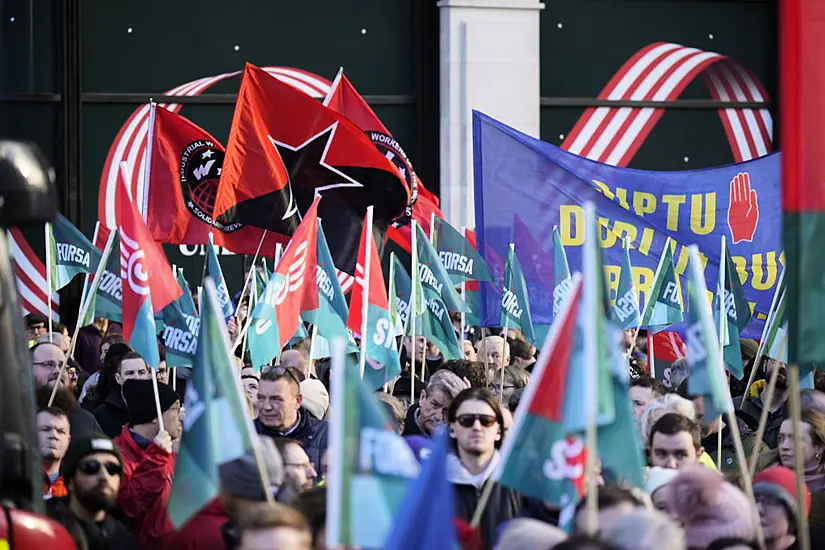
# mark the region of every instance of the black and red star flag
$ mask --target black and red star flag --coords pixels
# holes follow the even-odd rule
[[[257,67],[246,64],[230,132],[214,213],[227,219],[266,229],[282,235],[291,236],[318,194],[323,197],[318,209],[318,217],[322,219],[329,247],[337,268],[350,273],[354,272],[361,231],[367,207],[373,204],[376,243],[383,243],[386,231],[392,221],[404,212],[409,196],[407,186],[394,164],[377,150],[367,136],[354,124],[344,117],[276,79]]]
[[[403,216],[395,220],[388,232],[388,236],[408,253],[411,251],[411,220],[415,219],[425,233],[429,235],[432,214],[443,219],[443,214],[439,208],[439,199],[425,188],[415,172],[409,159],[403,149],[348,79],[340,69],[324,101],[324,105],[343,115],[363,130],[378,150],[396,166],[404,179],[410,192],[410,198]]]
[[[228,220],[221,216],[213,217],[213,210],[224,158],[224,147],[206,131],[184,117],[152,103],[150,107],[145,199],[145,218],[154,240],[161,243],[198,245],[208,243],[208,233],[212,230],[215,244],[239,254],[255,254],[264,232],[263,229]],[[260,250],[262,256],[274,256],[277,242],[285,243],[288,238],[268,232]]]

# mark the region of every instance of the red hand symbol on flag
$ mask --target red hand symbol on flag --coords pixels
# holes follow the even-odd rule
[[[738,243],[743,241],[752,242],[757,227],[759,215],[757,196],[756,190],[751,189],[749,175],[748,173],[738,173],[730,183],[730,201],[728,211],[728,222],[732,237],[733,243]]]

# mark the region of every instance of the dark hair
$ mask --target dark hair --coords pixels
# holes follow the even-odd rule
[[[732,547],[739,546],[744,546],[754,550],[758,550],[759,548],[758,542],[754,541],[749,541],[739,538],[724,538],[722,539],[717,539],[708,546],[706,550],[725,550]]]
[[[511,412],[515,412],[519,405],[525,388],[521,388],[514,391],[511,395],[508,401],[508,407]]]
[[[119,370],[123,362],[127,360],[139,359],[143,360],[142,356],[138,353],[136,351],[130,350],[119,356],[119,359],[117,363],[117,367],[116,372]]]
[[[324,528],[326,523],[327,493],[325,487],[315,487],[299,494],[292,503],[292,507],[301,513],[308,522],[312,537],[313,543],[313,549],[318,541],[323,539],[325,535]]]
[[[470,382],[471,388],[486,388],[489,382],[488,372],[483,362],[478,361],[458,360],[451,360],[443,363],[441,368],[449,370],[454,373],[460,378],[466,378],[467,381]]]
[[[579,534],[575,534],[565,540],[552,547],[555,550],[620,550],[615,546],[610,544],[598,538],[587,535]]]
[[[98,381],[94,389],[93,399],[95,406],[101,405],[107,398],[112,389],[118,386],[115,375],[118,371],[122,356],[133,351],[126,343],[120,342],[116,342],[111,344],[103,360],[103,364],[99,376]]]
[[[40,408],[37,412],[37,414],[44,413],[48,414],[55,417],[62,417],[69,421],[67,412],[60,408],[56,406],[49,406],[51,407]]]
[[[68,331],[68,326],[65,324],[58,322],[54,322],[52,328],[54,333],[61,333],[65,330]]]
[[[597,488],[597,505],[599,510],[616,506],[623,503],[629,503],[636,507],[643,507],[646,505],[644,500],[639,492],[627,486],[616,483],[609,483]],[[588,497],[584,497],[576,506],[575,513],[576,514],[585,509]]]
[[[690,395],[688,388],[688,379],[683,380],[678,387],[676,392],[679,396],[689,400],[692,400],[700,396],[697,395]]]
[[[635,387],[648,388],[657,396],[662,396],[667,393],[667,389],[663,382],[650,376],[641,376],[641,377],[630,380],[630,386],[631,388]]]
[[[508,342],[510,349],[511,365],[515,357],[524,360],[529,360],[534,358],[531,347],[532,347],[529,343],[521,339],[508,338]]]
[[[104,344],[108,344],[110,347],[115,344],[120,343],[125,344],[127,343],[122,333],[112,333],[110,332],[103,337],[101,341],[101,348]]]
[[[159,361],[161,362],[166,361],[167,357],[167,348],[164,337],[159,335],[157,338],[158,349],[159,355]]]
[[[695,450],[701,449],[701,430],[699,424],[682,415],[675,413],[667,413],[657,420],[651,428],[650,437],[651,448],[656,433],[661,433],[667,436],[673,436],[685,431],[690,434]]]
[[[456,422],[459,408],[464,402],[474,400],[482,401],[492,408],[501,432],[501,437],[495,443],[495,448],[499,448],[505,436],[504,420],[499,401],[490,391],[485,388],[470,388],[462,391],[456,396],[449,407],[447,415],[449,424]]]

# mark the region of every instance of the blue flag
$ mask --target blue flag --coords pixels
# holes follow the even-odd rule
[[[697,244],[708,260],[704,275],[709,288],[715,288],[719,269],[721,235],[728,235],[732,259],[745,275],[742,285],[746,298],[755,306],[755,314],[741,333],[746,338],[759,338],[770,305],[781,264],[781,211],[774,206],[781,203],[778,153],[740,164],[696,171],[660,172],[634,170],[594,162],[524,134],[476,111],[473,116],[474,166],[477,248],[495,273],[501,272],[517,216],[544,250],[551,249],[553,228],[557,227],[573,271],[580,270],[582,251],[583,204],[593,201],[601,223],[600,245],[604,249],[606,268],[619,271],[623,254],[622,239],[629,236],[632,246],[630,253],[640,305],[644,307],[667,236],[676,242],[673,259],[682,292],[688,253],[685,245]],[[759,217],[750,216],[745,222],[736,210],[742,206],[732,199],[734,182],[740,173],[747,173],[759,207]],[[485,282],[480,283],[482,325],[495,327],[499,322],[499,296],[495,285]],[[553,316],[553,301],[530,298],[534,324],[549,325]],[[544,285],[544,281],[530,279],[537,274],[525,272],[527,287]],[[682,322],[674,330],[684,330]]]
[[[434,439],[429,457],[425,461],[417,479],[412,482],[389,533],[388,539],[384,546],[384,550],[454,550],[458,547],[453,524],[454,508],[454,488],[447,478],[446,463],[451,443],[447,428],[443,429]]]
[[[213,241],[213,236],[211,232],[209,234],[207,249],[207,276],[213,279],[215,283],[219,302],[225,321],[234,315],[235,309],[230,296]]]

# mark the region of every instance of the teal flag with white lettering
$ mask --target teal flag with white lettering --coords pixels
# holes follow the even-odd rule
[[[751,314],[750,304],[744,294],[736,267],[730,256],[729,249],[726,245],[724,250],[725,262],[725,282],[717,281],[717,286],[712,305],[716,326],[719,327],[720,301],[724,303],[726,318],[722,325],[724,333],[720,335],[720,341],[724,343],[723,355],[726,368],[738,381],[744,377],[744,368],[742,360],[740,341],[740,330],[746,326],[750,320]],[[724,299],[720,300],[723,295]]]
[[[437,294],[449,311],[458,312],[467,311],[466,304],[455,289],[454,284],[440,260],[437,253],[418,224],[416,226],[417,236],[416,234],[418,259],[418,266],[421,283],[424,289],[424,297],[428,292]]]
[[[247,338],[250,359],[254,368],[258,370],[277,356],[280,350],[278,325],[276,311],[272,304],[275,300],[267,300],[267,296],[276,296],[279,290],[285,283],[285,277],[276,271],[267,283],[263,295],[259,299],[252,313]]]
[[[182,268],[177,268],[177,272],[176,276],[178,283],[183,290],[183,294],[180,299],[181,308],[183,312],[189,315],[197,315],[197,311],[188,281],[186,279]]]
[[[225,320],[227,320],[234,315],[235,308],[232,302],[220,264],[216,250],[213,241],[213,236],[210,231],[208,239],[207,252],[206,258],[207,266],[206,272],[207,276],[212,278],[215,282],[219,300]]]
[[[167,366],[172,367],[189,367],[193,365],[198,345],[198,337],[200,320],[194,308],[194,302],[188,290],[188,284],[180,272],[177,281],[183,292],[180,298],[172,302],[156,315],[156,324],[166,346]]]
[[[571,274],[565,249],[561,241],[560,235],[556,226],[553,231],[554,263],[553,311],[555,316],[558,312],[566,297],[571,287],[572,283]]]
[[[634,282],[630,260],[628,241],[625,241],[624,252],[614,304],[613,311],[620,329],[625,330],[638,327],[641,322],[641,317],[638,300],[638,294]]]
[[[101,253],[86,236],[59,212],[54,223],[48,225],[48,240],[47,245],[49,249],[47,269],[51,270],[52,291],[57,291],[69,284],[75,276],[82,273],[87,274],[95,272],[101,259]]]
[[[681,292],[678,279],[675,273],[672,256],[674,241],[668,237],[655,274],[653,284],[648,294],[641,321],[642,327],[654,333],[664,330],[671,325],[683,321],[683,309],[681,301]]]
[[[122,282],[120,270],[120,252],[119,236],[116,229],[112,229],[115,234],[113,242],[112,251],[109,256],[99,284],[94,296],[93,308],[95,317],[105,318],[118,323],[122,322]]]
[[[502,327],[520,329],[526,340],[536,346],[536,341],[531,316],[527,288],[522,269],[513,245],[509,249],[505,264],[504,284],[501,302],[501,317],[500,322]]]
[[[434,234],[433,245],[446,271],[450,276],[454,284],[472,280],[479,281],[493,281],[493,275],[487,263],[463,235],[442,218],[434,217],[434,224],[431,230]]]
[[[175,467],[175,474],[167,507],[168,515],[175,528],[179,528],[218,496],[219,482],[219,466],[242,456],[253,449],[253,429],[238,386],[237,369],[229,347],[222,307],[219,302],[214,282],[208,277],[204,282],[203,300],[199,322],[198,339],[201,343],[198,347],[191,379],[186,387],[184,403],[186,414],[183,418],[183,430]]]

